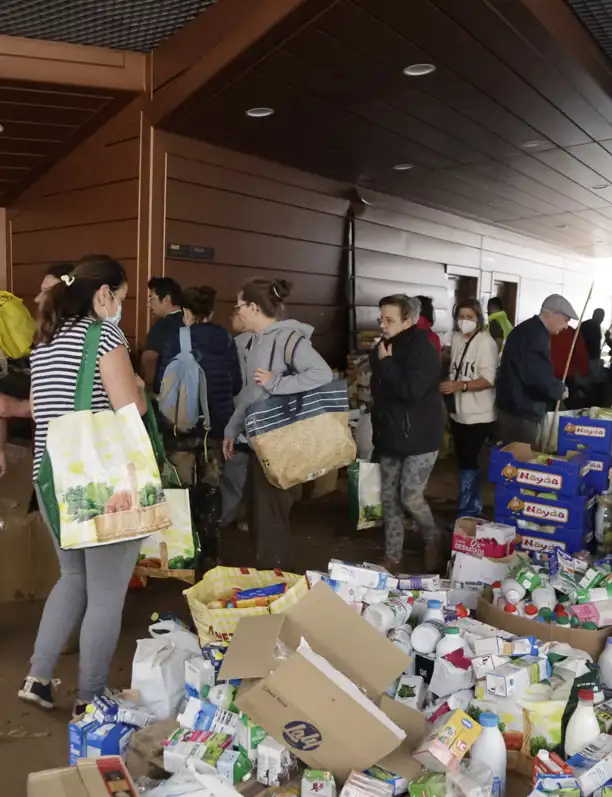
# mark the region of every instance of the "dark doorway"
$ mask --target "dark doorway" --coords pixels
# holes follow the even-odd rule
[[[496,280],[493,285],[493,290],[492,295],[501,299],[505,311],[512,324],[516,324],[516,313],[518,286],[517,282],[501,281]]]

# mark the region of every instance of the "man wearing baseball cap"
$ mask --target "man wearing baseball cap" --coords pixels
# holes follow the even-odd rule
[[[568,326],[571,319],[577,320],[578,316],[570,303],[560,294],[552,294],[544,300],[539,314],[519,324],[509,335],[504,348],[497,380],[498,436],[504,443],[521,442],[537,445],[541,427],[549,405],[567,396],[568,392],[565,383],[555,377],[551,356],[550,336],[558,334]]]

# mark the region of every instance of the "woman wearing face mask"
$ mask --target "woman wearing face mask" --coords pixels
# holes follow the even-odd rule
[[[453,334],[449,380],[439,386],[443,395],[454,398],[454,407],[450,408],[452,434],[459,467],[459,493],[458,516],[479,516],[482,511],[482,501],[480,487],[479,455],[486,441],[491,434],[496,417],[495,408],[495,380],[499,357],[497,345],[488,332],[484,331],[484,317],[480,303],[474,299],[468,299],[458,303],[453,313],[455,330]]]
[[[117,410],[134,402],[143,414],[146,404],[141,382],[137,379],[130,360],[126,338],[118,326],[127,289],[126,273],[122,265],[108,256],[94,255],[83,258],[48,291],[40,311],[38,331],[31,357],[31,394],[32,414],[36,424],[34,460],[34,478],[38,472],[45,446],[49,421],[73,410],[76,386],[87,330],[97,320],[102,320],[101,333],[92,399],[92,411]],[[109,666],[117,644],[126,592],[140,549],[140,541],[124,542],[80,550],[61,551],[54,538],[62,574],[45,604],[29,672],[19,693],[21,699],[47,709],[53,709],[52,680],[57,661],[69,637],[80,626],[80,663],[78,697],[74,710],[75,716],[82,716],[89,701],[106,689]]]

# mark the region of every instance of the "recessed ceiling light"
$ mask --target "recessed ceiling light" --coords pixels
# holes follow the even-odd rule
[[[246,115],[252,118],[265,118],[273,115],[275,112],[273,108],[265,107],[254,107],[246,111]]]
[[[546,142],[542,140],[529,140],[522,142],[520,146],[524,149],[534,149],[545,144]]]
[[[0,124],[0,133],[3,133],[4,131],[4,125],[2,124]]]
[[[592,186],[593,190],[603,190],[608,188],[609,186],[609,184],[603,183],[601,184],[599,184]]]
[[[397,171],[406,171],[411,169],[414,168],[414,164],[406,163],[401,163],[393,166],[393,169]]]
[[[407,76],[422,76],[427,75],[432,73],[436,70],[436,66],[432,64],[424,63],[414,64],[408,66],[403,69],[403,74]]]

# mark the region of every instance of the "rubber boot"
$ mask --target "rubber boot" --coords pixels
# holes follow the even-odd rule
[[[480,487],[481,475],[479,470],[469,470],[465,469],[459,471],[459,494],[458,517],[477,517],[481,515],[483,507]]]

